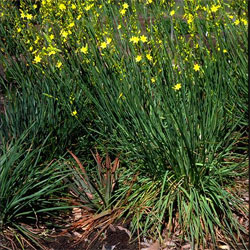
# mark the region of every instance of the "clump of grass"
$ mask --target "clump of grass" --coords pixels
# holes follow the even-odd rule
[[[109,55],[109,61],[94,48],[98,45],[92,47],[96,52],[96,67],[89,67],[90,76],[95,80],[95,85],[89,89],[83,86],[89,96],[95,105],[101,120],[97,120],[104,141],[110,140],[110,149],[117,148],[121,151],[127,153],[131,159],[139,159],[142,163],[139,170],[149,178],[163,181],[174,178],[162,186],[160,201],[157,203],[160,209],[150,213],[153,219],[149,219],[147,212],[142,212],[136,220],[141,230],[148,233],[147,229],[158,221],[165,219],[170,227],[174,215],[178,212],[178,223],[181,227],[183,232],[192,243],[205,246],[208,239],[212,240],[212,245],[216,246],[216,229],[221,230],[225,236],[234,240],[233,245],[237,244],[237,239],[234,235],[235,231],[239,237],[244,230],[234,218],[232,211],[240,209],[239,201],[227,192],[228,179],[232,179],[239,165],[229,160],[233,158],[236,142],[242,134],[236,128],[245,118],[236,113],[232,113],[232,107],[230,102],[224,101],[229,98],[230,86],[235,86],[233,82],[227,83],[232,76],[227,67],[232,68],[231,53],[235,53],[235,47],[233,43],[226,44],[221,30],[214,29],[207,39],[205,30],[201,30],[199,18],[195,23],[197,27],[193,42],[176,38],[180,35],[184,36],[181,30],[176,32],[174,40],[170,35],[164,32],[164,23],[159,25],[158,29],[163,41],[167,41],[165,45],[155,50],[153,55],[154,67],[146,59],[142,59],[147,49],[145,45],[135,46],[128,42],[122,49],[117,43],[114,54]],[[147,201],[153,208],[155,193],[150,196],[145,183],[140,190],[135,192],[135,197],[148,197],[148,201],[139,199],[136,209],[147,207]],[[121,78],[120,72],[113,70],[117,57],[122,59],[124,73]],[[188,50],[194,54],[187,56],[190,60],[183,59],[181,51]],[[147,226],[143,230],[139,221],[144,219]],[[132,56],[124,56],[125,48],[131,52]],[[218,48],[211,47],[207,49],[206,40],[212,47],[215,42]],[[225,32],[230,32],[236,28],[229,26]],[[150,22],[149,26],[152,30],[156,27]],[[89,27],[89,33],[93,33],[93,27]],[[244,79],[246,74],[242,70],[241,74]],[[194,43],[198,44],[197,49],[194,49]],[[151,75],[155,76],[152,84]],[[240,57],[245,58],[242,51]],[[157,181],[151,183],[157,186]]]
[[[54,211],[67,208],[67,204],[62,202],[58,197],[59,194],[62,194],[66,186],[63,184],[63,180],[70,173],[62,168],[58,162],[45,163],[41,164],[40,157],[43,147],[33,149],[32,145],[26,144],[26,140],[29,131],[25,131],[18,140],[7,142],[5,140],[1,146],[0,165],[0,232],[3,237],[12,241],[13,237],[17,239],[23,249],[22,242],[23,240],[30,245],[42,247],[39,242],[39,236],[28,229],[25,223],[29,222],[34,226],[41,222],[41,215],[51,217]]]
[[[116,194],[126,195],[125,213],[137,215],[132,220],[134,227],[145,233],[150,227],[160,235],[165,222],[170,233],[172,228],[181,227],[183,237],[187,237],[193,244],[204,246],[209,242],[216,248],[219,230],[222,237],[233,238],[232,245],[237,248],[237,241],[244,241],[240,234],[245,231],[233,217],[234,211],[241,209],[238,199],[230,194],[227,189],[234,181],[234,176],[245,162],[245,158],[239,152],[239,143],[243,137],[248,118],[247,112],[247,66],[246,0],[240,4],[236,1],[183,1],[181,5],[175,1],[128,1],[124,4],[113,1],[73,1],[69,4],[62,0],[53,4],[49,1],[43,1],[38,5],[24,0],[17,9],[10,3],[3,1],[0,7],[11,6],[11,12],[1,15],[0,32],[6,40],[1,40],[1,55],[5,74],[2,80],[9,95],[9,103],[6,115],[2,117],[4,135],[18,137],[33,120],[38,120],[35,134],[45,131],[41,140],[46,137],[48,131],[54,131],[50,143],[54,152],[61,145],[61,152],[69,145],[75,142],[77,150],[86,152],[94,144],[115,154],[119,152],[124,158],[131,174],[123,174],[123,178],[129,178],[139,172],[137,180],[132,187],[122,184]],[[18,88],[10,92],[9,80]],[[97,200],[104,197],[97,192]],[[108,206],[100,206],[104,211]],[[96,187],[88,186],[93,191]]]

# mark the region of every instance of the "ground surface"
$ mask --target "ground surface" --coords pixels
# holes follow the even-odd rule
[[[45,243],[45,245],[48,249],[61,250],[84,250],[88,248],[88,250],[113,250],[111,249],[118,250],[135,250],[139,249],[138,243],[137,243],[136,239],[135,239],[131,241],[130,242],[128,233],[123,230],[119,230],[118,228],[115,228],[115,231],[109,228],[103,235],[101,235],[90,247],[87,240],[83,240],[83,241],[76,245],[75,246],[73,240],[73,235],[71,238],[69,235],[55,238],[51,238],[50,240]]]

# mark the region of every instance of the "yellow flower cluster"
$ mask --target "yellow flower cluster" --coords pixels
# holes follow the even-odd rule
[[[102,42],[100,46],[103,50],[104,49],[111,43],[112,39],[113,38],[106,38],[106,41]]]
[[[143,35],[139,37],[137,36],[133,36],[130,38],[130,42],[135,43],[133,44],[138,44],[140,40],[141,41],[144,43],[146,43],[148,41],[146,36],[144,35]]]
[[[127,59],[135,61],[149,83],[157,83],[158,76],[168,59],[163,56],[167,50],[169,57],[175,58],[173,70],[177,76],[183,73],[178,65],[178,60],[183,60],[195,75],[202,74],[203,68],[200,64],[199,53],[204,50],[210,59],[213,51],[199,43],[197,24],[201,18],[207,30],[205,33],[207,38],[219,33],[222,26],[226,25],[229,19],[236,29],[245,29],[248,24],[246,10],[242,11],[240,16],[230,5],[230,1],[221,1],[183,0],[184,6],[180,7],[176,1],[164,1],[142,0],[125,2],[109,0],[105,1],[89,0],[84,1],[72,0],[39,0],[29,1],[23,1],[19,9],[10,5],[10,1],[2,0],[0,4],[0,21],[6,21],[10,16],[10,11],[7,11],[6,6],[15,14],[15,19],[11,20],[13,24],[13,37],[26,46],[26,53],[37,68],[45,67],[49,64],[54,64],[53,68],[59,72],[62,70],[69,54],[79,57],[82,64],[96,66],[95,54],[100,54],[107,62],[108,67],[119,75],[119,79],[125,79],[128,70],[126,63]],[[218,43],[216,50],[225,56],[231,52]],[[168,27],[171,31],[171,47],[166,31]],[[181,84],[175,84],[174,89],[179,91]],[[179,51],[178,55],[171,54],[173,50]],[[183,26],[188,28],[183,35]],[[110,18],[111,11],[116,18]]]
[[[120,13],[123,17],[125,15],[127,10],[129,7],[129,6],[126,2],[124,3],[123,3],[122,7],[119,12],[120,12]]]

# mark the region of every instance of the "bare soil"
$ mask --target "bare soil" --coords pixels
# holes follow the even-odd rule
[[[48,239],[43,243],[46,248],[52,250],[87,250],[85,249],[92,250],[110,250],[114,248],[114,250],[136,250],[140,248],[137,241],[135,238],[130,240],[128,233],[115,227],[115,230],[109,229],[105,231],[105,233],[99,236],[96,241],[94,241],[90,246],[91,239],[83,239],[80,243],[76,244],[74,240],[75,237],[70,235],[53,238]]]

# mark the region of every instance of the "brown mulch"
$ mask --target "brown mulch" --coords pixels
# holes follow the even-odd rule
[[[116,250],[138,250],[139,246],[136,238],[130,239],[129,232],[127,229],[120,226],[111,226],[90,245],[91,240],[94,236],[93,234],[89,239],[85,239],[80,242],[76,244],[75,241],[77,237],[80,237],[80,234],[76,232],[73,233],[73,235],[68,234],[63,236],[55,237],[44,240],[43,244],[47,249],[54,250],[87,250],[85,249],[92,250],[110,250],[113,248]]]

